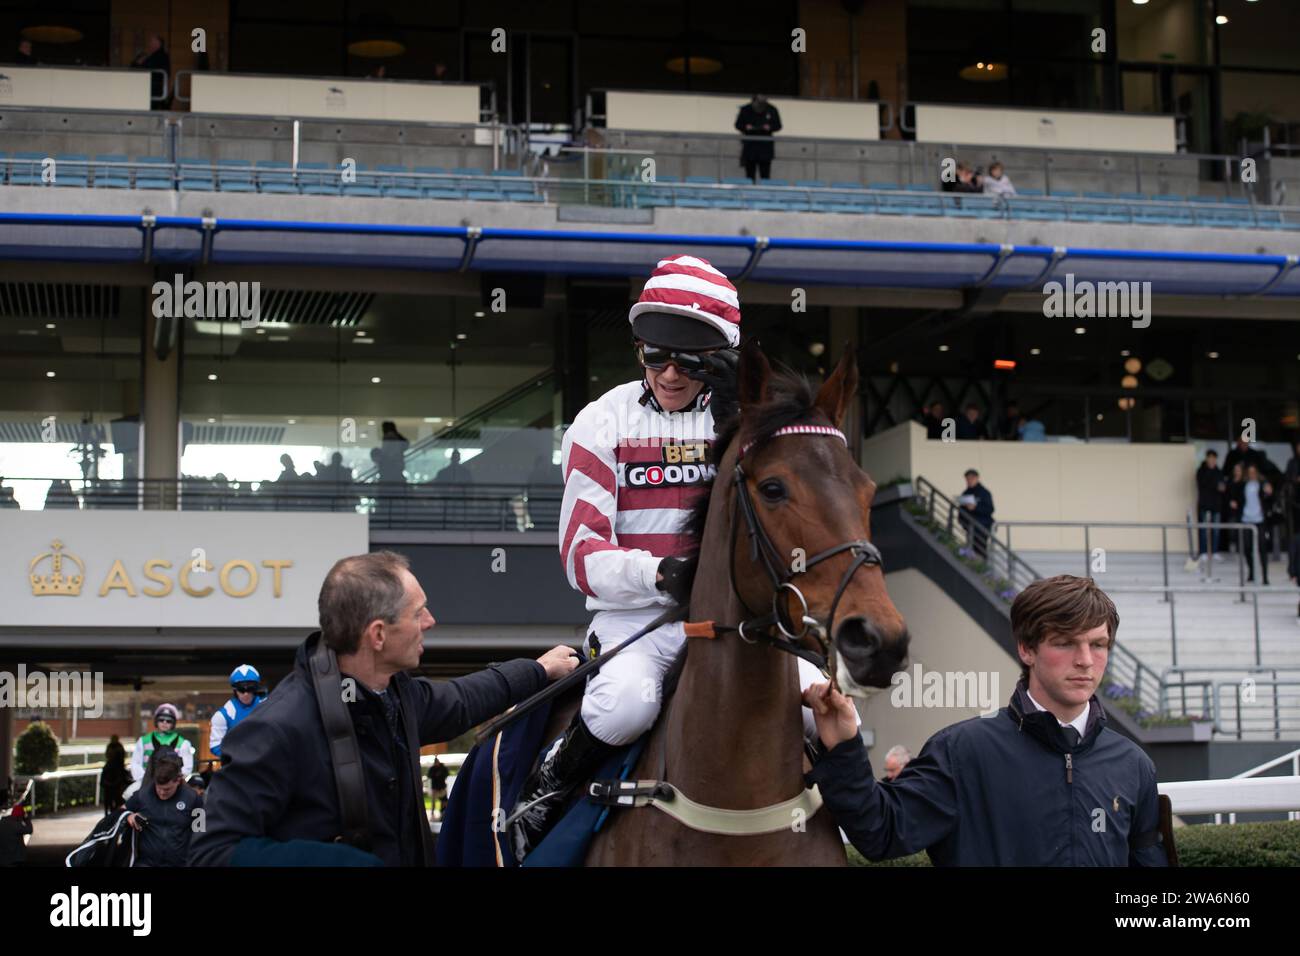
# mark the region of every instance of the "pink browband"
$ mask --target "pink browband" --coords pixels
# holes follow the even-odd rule
[[[772,433],[769,437],[773,438],[785,435],[800,434],[812,434],[838,437],[847,446],[847,438],[839,429],[830,426],[810,425],[790,425],[781,428]],[[739,456],[741,459],[756,442],[751,442],[743,445]]]

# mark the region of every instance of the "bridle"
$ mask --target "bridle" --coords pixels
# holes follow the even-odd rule
[[[836,610],[850,582],[859,569],[869,566],[882,567],[882,555],[870,540],[856,539],[836,545],[806,559],[798,571],[789,568],[764,528],[749,492],[743,458],[755,442],[742,445],[733,474],[735,511],[743,518],[750,541],[751,562],[761,561],[773,585],[772,607],[769,614],[751,617],[734,628],[742,639],[750,643],[763,642],[809,661],[822,670],[826,670]],[[824,625],[811,616],[806,598],[793,580],[822,562],[844,552],[852,553],[853,559],[843,575],[833,597],[827,620]],[[799,434],[833,436],[847,444],[847,439],[839,429],[830,426],[794,424],[777,429],[768,438]],[[736,538],[740,522],[733,512],[731,535],[730,575],[733,592],[748,614],[755,615],[737,588],[735,566]],[[821,649],[820,655],[801,646],[798,642],[811,631]],[[789,618],[787,603],[791,594],[801,607],[798,624]],[[773,626],[779,631],[781,638],[770,634]]]

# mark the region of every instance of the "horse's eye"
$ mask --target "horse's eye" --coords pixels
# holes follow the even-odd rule
[[[767,501],[772,502],[778,502],[783,500],[787,497],[787,493],[784,484],[780,481],[776,479],[768,479],[759,484],[758,488],[760,492]]]

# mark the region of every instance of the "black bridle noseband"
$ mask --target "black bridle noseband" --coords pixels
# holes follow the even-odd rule
[[[861,567],[882,565],[882,557],[877,547],[868,540],[856,539],[834,546],[806,559],[797,572],[787,565],[763,527],[748,488],[746,475],[741,461],[753,442],[741,447],[734,470],[735,508],[744,519],[750,541],[751,561],[761,561],[773,583],[772,609],[768,614],[751,618],[735,628],[742,639],[752,643],[759,640],[809,661],[820,669],[826,669],[836,610],[852,578]],[[818,564],[843,552],[851,552],[853,559],[843,575],[834,595],[825,626],[810,615],[807,600],[793,580]],[[827,435],[839,438],[847,446],[847,440],[841,431],[830,426],[812,425],[789,425],[775,431],[769,438],[795,434]],[[739,522],[733,513],[731,543],[730,574],[733,591],[746,611],[753,614],[736,585],[735,562],[735,545]],[[822,650],[819,655],[797,644],[811,630]],[[785,610],[791,594],[801,607],[798,623],[791,620]],[[769,631],[774,625],[783,637],[773,637]]]

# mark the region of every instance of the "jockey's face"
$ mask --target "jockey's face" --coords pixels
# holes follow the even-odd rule
[[[662,368],[658,370],[647,367],[644,369],[647,381],[656,399],[665,411],[678,411],[690,405],[703,389],[705,383],[688,378],[674,362],[670,362]]]

